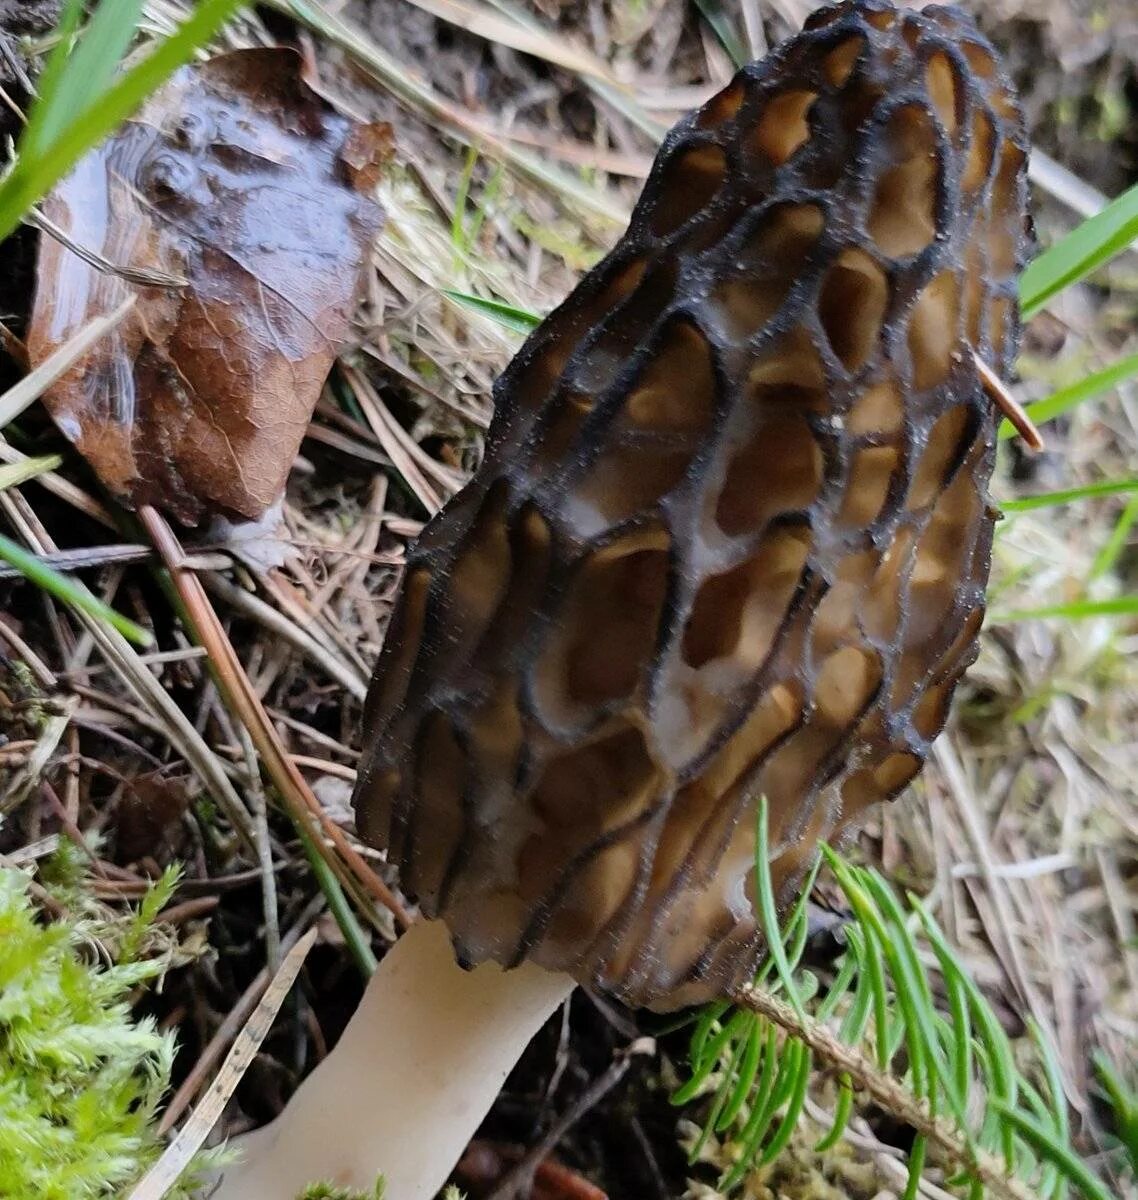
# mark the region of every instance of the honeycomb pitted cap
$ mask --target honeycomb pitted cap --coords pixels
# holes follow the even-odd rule
[[[998,373],[1013,361],[1020,333],[1015,284],[1031,240],[1025,211],[1027,142],[1019,106],[994,52],[967,16],[951,7],[904,11],[880,0],[861,0],[822,10],[794,37],[670,131],[622,240],[530,337],[499,381],[484,463],[470,484],[429,524],[413,554],[366,707],[364,759],[355,799],[360,834],[386,850],[426,915],[446,921],[461,960],[536,961],[636,1003],[665,1009],[719,995],[749,976],[762,945],[752,909],[755,815],[760,796],[769,799],[772,878],[785,902],[825,839],[837,839],[874,804],[897,795],[922,767],[960,676],[976,655],[995,515],[987,491],[994,460],[996,415],[980,384],[974,353]]]

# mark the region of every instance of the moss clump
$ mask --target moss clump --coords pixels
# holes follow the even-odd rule
[[[128,995],[137,985],[160,974],[166,964],[160,961],[131,961],[142,931],[169,897],[175,878],[167,875],[135,915],[111,931],[80,902],[59,920],[42,923],[29,896],[29,878],[20,870],[0,869],[0,1195],[9,1200],[97,1200],[116,1195],[145,1171],[162,1149],[153,1124],[160,1099],[167,1087],[174,1053],[174,1036],[160,1033],[151,1019],[133,1020]],[[60,893],[77,901],[76,888]]]

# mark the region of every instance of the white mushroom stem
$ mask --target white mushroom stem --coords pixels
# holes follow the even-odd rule
[[[431,1200],[439,1192],[529,1041],[575,986],[571,978],[525,963],[510,972],[488,963],[466,972],[455,963],[447,931],[441,922],[418,921],[385,956],[368,985],[360,1005],[333,1051],[303,1082],[283,1112],[269,1125],[239,1141],[243,1161],[228,1169],[213,1200],[294,1200],[311,1182],[324,1181],[370,1194],[380,1173],[386,1181],[385,1200]]]

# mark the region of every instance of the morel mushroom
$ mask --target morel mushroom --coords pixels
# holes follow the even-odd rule
[[[881,0],[853,1],[815,13],[802,32],[678,125],[664,143],[625,237],[530,338],[500,381],[484,463],[472,482],[426,529],[414,553],[369,698],[356,810],[361,836],[386,850],[425,917],[383,962],[344,1044],[313,1074],[225,1195],[282,1198],[315,1176],[363,1187],[382,1169],[393,1200],[434,1196],[528,1035],[576,980],[635,1004],[667,1009],[727,995],[750,976],[762,946],[751,903],[755,816],[759,797],[769,800],[772,879],[789,900],[823,838],[832,840],[915,777],[942,727],[955,684],[976,653],[995,513],[988,497],[997,415],[981,372],[1011,364],[1020,334],[1015,284],[1027,247],[1024,125],[1010,83],[971,20],[952,8],[899,11]],[[474,1079],[451,1053],[498,1053],[498,1072]],[[404,1092],[415,1062],[430,1066],[430,1096]],[[451,1027],[432,1026],[426,1006],[446,1005]],[[464,1003],[491,990],[493,1007]]]

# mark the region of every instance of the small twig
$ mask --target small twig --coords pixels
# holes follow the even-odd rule
[[[34,209],[24,217],[26,222],[56,240],[83,261],[100,273],[117,277],[136,286],[155,288],[183,289],[189,286],[190,280],[158,270],[120,265],[115,263],[71,238],[69,234],[41,212]]]
[[[161,923],[175,925],[188,921],[198,919],[214,911],[221,904],[220,895],[207,895],[186,900],[162,910],[160,917]]]
[[[867,1093],[874,1102],[921,1134],[952,1162],[965,1167],[995,1196],[1003,1200],[1036,1200],[1035,1193],[1025,1184],[1009,1175],[1000,1161],[980,1147],[969,1147],[957,1129],[942,1117],[930,1113],[927,1102],[914,1096],[899,1080],[881,1071],[861,1052],[838,1039],[827,1026],[806,1014],[798,1017],[789,1004],[749,984],[736,990],[730,997],[738,1006],[768,1019],[789,1035],[805,1043],[820,1062],[837,1072],[849,1075],[855,1086]]]
[[[229,779],[197,730],[177,705],[154,673],[141,664],[135,651],[120,633],[83,610],[73,609],[74,616],[97,645],[138,704],[138,713],[132,712],[136,719],[160,733],[194,769],[221,805],[237,833],[255,853],[256,845],[251,819]],[[54,552],[58,547],[45,532],[32,526],[17,510],[9,509],[9,493],[0,493],[0,502],[31,550],[37,554]]]
[[[257,596],[238,587],[229,580],[217,574],[211,574],[205,586],[231,606],[257,621],[270,632],[288,641],[319,667],[333,680],[341,685],[355,698],[361,701],[366,697],[367,681],[353,667],[323,645],[306,630]]]
[[[1037,452],[1042,451],[1045,447],[1043,437],[1027,412],[1013,396],[998,376],[974,350],[973,359],[984,390],[996,406],[1010,422],[1030,449]]]
[[[234,1043],[217,1076],[190,1118],[154,1165],[130,1194],[130,1200],[160,1200],[178,1179],[207,1137],[268,1033],[316,938],[317,931],[311,928],[289,953]]]
[[[106,875],[96,855],[81,830],[48,780],[44,779],[40,783],[40,793],[54,812],[68,838],[89,861],[94,875],[105,879]]]
[[[628,1070],[632,1056],[655,1053],[655,1042],[648,1038],[640,1038],[618,1053],[605,1071],[591,1083],[550,1128],[501,1179],[487,1200],[512,1200],[525,1193],[535,1171],[567,1132],[620,1082]]]
[[[217,683],[229,707],[247,728],[265,767],[298,825],[308,829],[313,818],[369,894],[389,909],[403,929],[410,926],[410,918],[396,897],[349,842],[341,829],[331,820],[279,740],[263,706],[214,611],[203,586],[194,572],[186,567],[180,545],[164,518],[151,506],[142,506],[137,514],[166,566],[196,637],[207,650]],[[322,853],[327,853],[322,841],[313,835],[313,842]]]
[[[14,50],[11,44],[11,35],[0,29],[0,56],[4,61],[18,84],[28,97],[34,97],[36,93],[36,88],[27,71],[21,56]],[[16,109],[22,120],[25,119],[23,113]]]
[[[57,571],[72,572],[79,570],[148,560],[154,557],[154,552],[150,547],[127,544],[108,544],[59,551],[41,556],[41,561]],[[0,562],[0,578],[22,578],[21,572]]]

